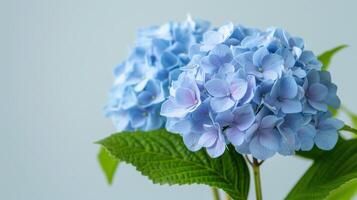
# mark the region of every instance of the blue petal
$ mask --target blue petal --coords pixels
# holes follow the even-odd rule
[[[329,129],[333,129],[337,130],[341,129],[344,125],[344,122],[335,118],[331,118],[333,117],[329,118],[328,118],[324,120],[320,121],[319,125],[319,129],[324,129],[322,130]]]
[[[319,111],[321,111],[326,112],[328,109],[327,104],[323,102],[314,101],[309,99],[308,100],[309,104],[314,108]]]
[[[251,75],[247,75],[247,80],[248,84],[246,93],[245,94],[240,101],[242,104],[249,103],[254,97],[254,93],[256,90],[256,82],[255,77]]]
[[[199,102],[198,101],[195,96],[194,92],[192,90],[185,88],[179,88],[176,90],[175,99],[177,104],[182,106],[185,107],[189,107],[194,105]]]
[[[177,118],[168,118],[165,126],[168,131],[174,133],[180,133],[185,134],[190,132],[191,128],[191,122],[188,120],[184,120]]]
[[[259,140],[260,144],[261,144],[266,148],[271,150],[276,151],[279,149],[279,142],[280,144],[279,134],[277,130],[275,129],[264,129],[259,131]]]
[[[302,111],[302,105],[300,101],[298,100],[283,100],[285,101],[281,102],[281,108],[282,112],[283,112],[287,114],[294,113],[298,113]]]
[[[237,107],[233,112],[234,116],[235,126],[240,129],[238,130],[244,131],[248,129],[254,122],[255,120],[255,115],[252,106],[248,104],[245,105],[240,107]]]
[[[198,144],[199,138],[201,137],[201,133],[191,132],[187,134],[183,134],[183,139],[184,143],[189,150],[192,151],[197,151],[201,149],[203,147]]]
[[[268,158],[272,157],[276,152],[272,150],[268,149],[262,145],[260,143],[258,137],[254,137],[250,143],[249,146],[249,151],[251,152],[252,156],[258,159],[262,160],[266,160]]]
[[[229,86],[227,82],[223,80],[219,79],[210,79],[205,85],[206,90],[207,88],[208,93],[214,97],[224,97],[230,95]]]
[[[230,48],[227,46],[223,44],[219,44],[215,46],[215,47],[211,52],[212,55],[216,55],[218,57],[221,64],[225,63],[229,63],[233,58],[232,52]]]
[[[279,121],[280,119],[274,115],[268,115],[264,117],[262,118],[264,119],[262,119],[260,127],[263,129],[270,129],[274,128]]]
[[[318,131],[314,139],[315,142],[318,147],[323,150],[330,150],[336,145],[338,138],[338,136],[337,131],[333,130],[326,130],[322,131]]]
[[[178,60],[177,55],[176,57],[173,53],[165,51],[161,56],[161,63],[163,66],[163,67],[171,69],[172,68],[176,66],[177,64],[178,66]]]
[[[168,100],[163,103],[161,107],[161,112],[159,113],[163,116],[170,117],[184,117],[188,112],[188,110],[186,108],[179,105],[173,100],[175,99],[169,98]]]
[[[269,51],[265,48],[267,47],[262,47],[260,48],[256,51],[255,52],[253,56],[253,61],[254,65],[258,67],[262,67],[262,62],[263,58],[269,54]]]
[[[320,82],[320,78],[319,73],[315,70],[310,70],[308,74],[307,75],[308,82],[311,86],[313,83],[318,83]]]
[[[122,131],[126,129],[128,127],[130,119],[127,111],[118,111],[111,114],[111,118],[115,126],[117,131]]]
[[[144,91],[140,93],[139,94],[137,98],[138,98],[138,104],[140,104],[142,106],[147,106],[151,104],[151,103],[154,99],[154,97],[152,93],[147,91]]]
[[[146,121],[146,123],[142,130],[145,131],[149,131],[158,129],[162,126],[163,122],[163,118],[161,118],[161,117],[158,113],[154,112],[155,113],[150,113]]]
[[[135,128],[139,128],[145,125],[146,119],[148,115],[148,114],[145,110],[135,109],[130,111],[130,122],[132,127]]]
[[[254,66],[252,58],[253,60],[253,52],[249,51],[250,52],[245,52],[237,55],[234,59],[242,66],[244,67],[249,66],[253,66],[255,68],[257,67],[255,66]]]
[[[202,66],[203,71],[204,71],[209,74],[216,72],[219,68],[221,66],[216,66],[212,64],[209,56],[206,56],[202,58],[200,64],[201,68]]]
[[[231,111],[227,110],[227,111],[219,113],[217,115],[215,118],[215,122],[219,123],[221,127],[227,126],[231,124],[233,121],[234,116]]]
[[[228,140],[235,146],[237,146],[241,145],[244,141],[244,133],[237,128],[235,127],[231,127],[233,128],[228,128],[226,131],[226,135]]]
[[[210,103],[212,110],[216,112],[222,112],[227,110],[234,106],[234,101],[230,99],[232,98],[226,97],[213,97],[212,99],[211,97]]]
[[[297,76],[297,77],[302,79],[303,78],[306,76],[306,71],[304,71],[304,70],[300,68],[297,68],[293,70],[293,75]]]
[[[328,88],[325,86],[319,83],[315,83],[311,85],[310,86],[307,92],[308,97],[313,101],[323,101],[326,97],[328,93]]]
[[[314,144],[314,140],[313,140],[316,134],[316,130],[315,129],[312,125],[307,125],[309,126],[305,126],[300,129],[299,129],[297,133],[300,140],[300,146],[301,150],[306,151],[308,151],[312,149]]]
[[[291,99],[297,96],[298,92],[298,87],[296,82],[294,78],[290,76],[285,76],[280,79],[280,85],[279,96],[285,99]]]
[[[225,142],[223,136],[220,136],[214,145],[208,148],[207,149],[207,153],[213,158],[219,157],[220,156],[224,153],[225,149]]]
[[[206,131],[208,132],[203,133],[198,142],[198,145],[205,147],[211,147],[215,143],[218,138],[218,132],[210,131]]]
[[[137,101],[137,98],[135,92],[131,89],[127,89],[124,93],[123,98],[121,104],[122,108],[124,109],[128,109],[136,105]]]
[[[272,70],[278,73],[279,72],[283,70],[283,65],[284,61],[282,57],[280,55],[274,54],[270,54],[266,56],[265,56],[263,60],[262,61],[262,66],[265,72],[267,70]]]
[[[240,79],[237,79],[233,80],[229,88],[230,90],[231,96],[236,100],[240,100],[246,93],[248,88],[248,84],[246,80]]]

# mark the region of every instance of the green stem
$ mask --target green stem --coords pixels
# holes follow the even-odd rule
[[[213,187],[211,189],[212,191],[214,200],[220,200],[219,192],[217,188]]]
[[[260,164],[256,158],[253,158],[253,164],[252,162],[253,166],[252,164],[254,174],[255,188],[256,194],[256,198],[257,200],[261,200],[263,199],[262,196],[261,180],[260,177]]]
[[[344,127],[339,130],[341,130],[348,131],[352,133],[357,134],[357,130],[347,125],[344,126]]]

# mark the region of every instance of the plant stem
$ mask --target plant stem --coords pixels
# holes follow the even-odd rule
[[[260,171],[260,166],[262,162],[259,163],[257,159],[255,158],[253,158],[253,166],[252,164],[254,175],[255,187],[256,195],[256,199],[258,200],[262,200],[262,190],[261,186]]]
[[[214,200],[220,200],[219,192],[217,188],[213,187],[211,189],[212,191]]]

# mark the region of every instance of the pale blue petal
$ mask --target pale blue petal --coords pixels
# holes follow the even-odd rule
[[[283,58],[279,55],[275,54],[270,54],[266,56],[265,56],[263,60],[262,61],[262,66],[264,71],[268,70],[272,70],[277,72],[282,70],[284,68],[282,67],[284,62]]]
[[[269,51],[265,48],[267,47],[262,47],[260,48],[256,51],[255,52],[253,56],[253,64],[258,67],[262,67],[262,62],[263,58],[269,54]]]
[[[338,138],[338,136],[337,131],[333,130],[326,130],[322,131],[318,131],[314,139],[315,142],[318,147],[323,150],[330,150],[336,145]]]
[[[230,90],[231,96],[236,100],[240,100],[246,93],[248,88],[248,84],[246,80],[240,79],[237,79],[233,80],[229,88]]]
[[[139,93],[138,98],[137,96],[138,104],[140,104],[141,106],[145,106],[143,107],[150,105],[151,103],[155,98],[151,92],[147,91],[141,91],[143,92]]]
[[[218,132],[211,131],[207,131],[203,133],[200,138],[198,142],[198,145],[205,147],[211,147],[215,143],[218,138]]]
[[[136,105],[137,101],[137,99],[136,95],[134,91],[130,89],[129,89],[125,91],[123,97],[121,104],[121,107],[124,109],[128,109]]]
[[[208,148],[207,147],[207,152],[212,158],[216,158],[220,156],[224,153],[225,149],[225,142],[223,136],[220,136],[214,145]]]
[[[213,97],[215,98],[211,98],[210,103],[212,110],[216,112],[222,112],[227,110],[233,107],[235,103],[234,102],[231,98],[227,97],[223,97],[217,98],[219,97]]]
[[[274,128],[279,121],[280,119],[277,117],[273,115],[268,115],[264,117],[262,118],[264,119],[262,119],[260,127],[263,129],[270,129]]]
[[[279,136],[279,132],[275,129],[263,129],[259,131],[259,140],[260,144],[261,144],[266,148],[271,150],[276,151],[279,149],[279,145],[280,141]]]
[[[184,117],[188,112],[188,110],[186,108],[179,105],[173,100],[175,99],[170,98],[162,104],[161,110],[160,114],[163,116],[170,117]]]
[[[230,95],[229,86],[227,82],[223,80],[219,79],[210,79],[205,85],[206,90],[207,88],[208,93],[214,97],[224,97]]]
[[[291,99],[297,96],[298,92],[298,86],[295,80],[292,76],[285,76],[280,79],[280,85],[279,96],[282,98],[287,99]]]
[[[244,141],[244,133],[237,128],[235,127],[231,127],[233,128],[228,128],[225,133],[226,133],[227,138],[234,146],[238,146],[242,144]]]
[[[234,116],[231,111],[228,110],[217,114],[215,118],[215,122],[219,123],[221,127],[227,126],[231,124],[233,121]]]
[[[248,103],[254,98],[254,94],[256,90],[256,82],[255,77],[251,75],[247,75],[247,80],[248,84],[246,93],[245,94],[240,101],[243,104]]]
[[[210,52],[212,55],[216,55],[218,57],[221,64],[225,63],[229,63],[233,58],[232,52],[230,48],[227,46],[223,44],[217,44],[214,49]]]
[[[191,132],[187,134],[183,134],[183,140],[186,147],[191,151],[197,151],[201,149],[203,147],[198,144],[199,138],[201,137],[201,133]]]
[[[168,68],[169,68],[169,69],[174,67],[178,65],[178,60],[177,55],[176,57],[173,53],[165,51],[161,56],[161,63],[163,67]]]
[[[194,92],[192,90],[185,88],[179,88],[176,90],[175,99],[177,104],[184,107],[189,107],[195,105],[198,101],[195,96]]]
[[[238,107],[233,111],[234,117],[235,126],[240,130],[243,131],[247,130],[254,122],[255,120],[255,115],[252,106],[248,104],[245,105],[240,107]]]
[[[249,151],[251,152],[252,156],[258,159],[262,160],[266,160],[268,158],[272,157],[276,152],[267,148],[260,144],[258,137],[254,137],[251,141],[249,145]]]

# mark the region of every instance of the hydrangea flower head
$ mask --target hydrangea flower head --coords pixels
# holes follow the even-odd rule
[[[341,104],[337,94],[337,86],[333,83],[329,72],[321,70],[322,65],[312,51],[306,50],[304,42],[301,38],[292,36],[282,29],[270,28],[264,31],[228,23],[218,28],[209,28],[209,22],[189,19],[181,23],[173,22],[140,30],[135,45],[127,59],[114,70],[115,79],[106,108],[107,115],[113,119],[118,131],[142,130],[147,131],[165,127],[170,132],[180,134],[187,148],[192,151],[197,151],[203,148],[213,158],[221,156],[229,144],[233,145],[238,153],[249,154],[258,159],[264,160],[276,154],[291,155],[300,150],[309,152],[314,145],[323,150],[331,150],[338,141],[338,130],[343,126],[342,122],[332,117],[328,107],[337,109]]]
[[[202,40],[203,33],[207,31],[209,27],[209,22],[197,20],[195,21],[189,17],[186,21],[181,23],[171,22],[161,26],[155,26],[143,29],[138,32],[137,40],[128,58],[119,65],[114,72],[115,76],[115,80],[109,96],[109,101],[105,109],[106,113],[113,121],[118,131],[127,130],[143,130],[145,131],[157,129],[163,127],[166,119],[160,115],[161,106],[169,93],[168,87],[170,82],[177,79],[179,73],[180,67],[184,66],[189,62],[188,51],[191,46],[198,43]],[[190,103],[187,98],[190,98],[191,90],[190,86],[183,85],[183,87],[178,88],[178,99],[174,102],[176,107],[190,107]],[[192,95],[197,95],[197,100],[200,100],[200,94],[193,93]],[[200,92],[197,88],[191,92]],[[187,95],[182,99],[181,95]]]
[[[318,148],[325,150],[332,149],[338,140],[338,130],[343,126],[342,122],[332,117],[327,107],[339,108],[340,100],[336,94],[337,88],[331,81],[329,72],[320,70],[322,65],[311,51],[306,50],[302,38],[290,36],[286,31],[276,28],[270,28],[265,31],[238,26],[229,23],[221,27],[212,29],[204,33],[201,42],[191,45],[189,52],[188,62],[180,66],[178,79],[169,83],[170,94],[161,108],[161,115],[167,117],[166,127],[168,131],[182,135],[185,145],[194,152],[204,147],[211,157],[217,157],[223,154],[228,144],[232,144],[240,154],[249,154],[258,159],[264,160],[278,153],[282,155],[293,155],[297,150],[310,151],[315,143]]]

